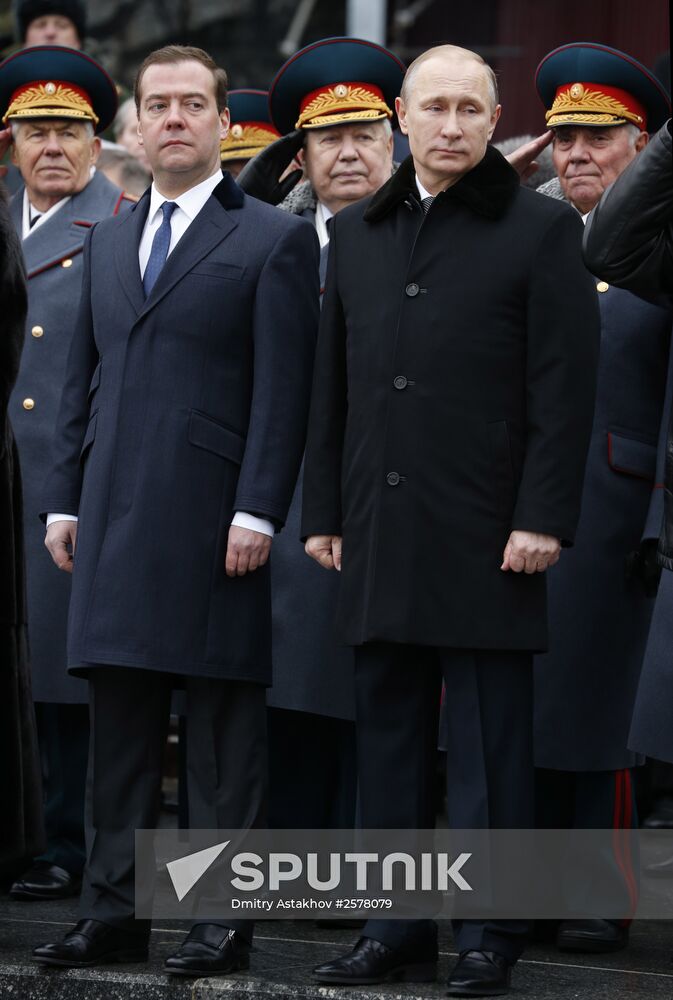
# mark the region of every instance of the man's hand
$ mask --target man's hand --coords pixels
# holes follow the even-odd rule
[[[519,174],[521,182],[525,181],[537,171],[539,166],[535,159],[551,142],[553,138],[553,130],[548,130],[540,136],[518,148],[506,156],[507,160]]]
[[[559,561],[561,548],[559,539],[549,535],[523,531],[512,531],[504,551],[501,570],[506,571],[511,570],[517,573],[524,571],[527,575],[544,571]]]
[[[65,572],[72,573],[78,522],[68,520],[54,521],[47,529],[45,543],[56,566]]]
[[[229,529],[227,550],[225,564],[226,572],[229,577],[242,576],[266,564],[271,550],[272,537],[263,533],[233,525]]]
[[[10,125],[6,129],[0,130],[0,160],[3,159],[11,144],[12,133]],[[8,172],[8,167],[0,165],[0,178],[5,177]]]
[[[316,535],[308,538],[305,544],[305,549],[306,553],[318,562],[323,568],[341,570],[342,538],[336,535]]]
[[[285,174],[303,143],[303,132],[298,129],[275,141],[255,156],[250,159],[237,178],[238,185],[248,194],[272,205],[279,205],[303,176],[303,171],[298,169]]]

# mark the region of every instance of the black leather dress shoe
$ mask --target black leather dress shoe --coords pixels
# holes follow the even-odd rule
[[[94,919],[83,919],[61,941],[38,946],[33,952],[33,958],[38,962],[51,965],[70,967],[84,967],[115,962],[147,962],[148,954],[147,935],[129,932]]]
[[[673,828],[673,798],[669,795],[663,795],[657,798],[651,811],[645,818],[641,824],[643,828],[650,829],[669,829]]]
[[[509,991],[512,964],[496,952],[473,950],[462,953],[448,980],[448,995],[454,997],[486,997],[503,995]]]
[[[214,924],[199,924],[192,928],[184,942],[175,954],[168,957],[164,964],[164,970],[172,974],[190,976],[207,976],[222,975],[249,968],[249,958],[250,946],[239,933],[222,926]]]
[[[78,894],[81,887],[81,878],[58,866],[46,861],[36,861],[32,868],[28,869],[23,875],[13,882],[9,891],[10,898],[17,900],[51,900],[67,898]]]
[[[606,953],[621,950],[627,947],[629,938],[629,929],[609,920],[599,919],[578,920],[564,921],[559,925],[557,936],[557,946],[560,950],[565,951],[588,953]]]
[[[406,949],[393,949],[376,940],[366,937],[361,937],[352,952],[342,957],[316,967],[313,971],[314,978],[320,982],[348,984],[374,984],[388,981],[429,982],[435,980],[437,973],[437,956],[436,947],[428,947],[425,954],[419,954],[419,948],[414,946],[413,953]]]

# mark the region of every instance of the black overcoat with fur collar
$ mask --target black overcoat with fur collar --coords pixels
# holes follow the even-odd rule
[[[343,534],[343,559],[338,616],[341,635],[349,645],[375,640],[470,648],[543,650],[547,643],[545,577],[500,571],[504,547],[513,528],[546,533],[571,544],[578,518],[585,460],[592,422],[599,337],[597,294],[581,258],[582,222],[573,209],[520,187],[517,175],[497,151],[489,147],[482,162],[436,199],[424,217],[411,157],[375,196],[340,212],[334,221],[316,364],[304,483],[303,534]]]
[[[0,841],[0,871],[11,873],[10,864],[39,853],[43,839],[40,773],[30,681],[27,645],[21,484],[17,450],[7,415],[8,400],[18,372],[23,341],[27,302],[24,271],[20,245],[9,216],[4,193],[0,191],[0,555],[0,755],[3,771],[2,795],[3,819]]]

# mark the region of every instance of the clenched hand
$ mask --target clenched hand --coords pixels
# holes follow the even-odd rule
[[[544,534],[522,531],[513,531],[510,535],[503,554],[503,562],[500,568],[504,571],[523,572],[530,574],[537,572],[542,572],[559,561],[561,548],[560,541],[556,537]]]
[[[56,566],[61,570],[71,573],[76,542],[77,529],[78,525],[76,521],[63,520],[54,522],[48,527],[45,539],[45,544]]]
[[[257,569],[267,563],[271,549],[272,537],[261,532],[232,525],[229,530],[227,550],[225,564],[226,573],[230,577],[242,576]]]
[[[342,540],[341,536],[331,535],[319,535],[315,536],[310,536],[305,543],[305,552],[314,559],[323,567],[327,569],[334,569],[341,571]]]

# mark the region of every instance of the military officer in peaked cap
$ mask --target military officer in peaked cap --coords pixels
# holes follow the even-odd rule
[[[321,572],[296,543],[300,533],[300,476],[284,534],[277,540],[272,567],[274,648],[274,684],[268,696],[269,711],[271,820],[278,827],[352,827],[355,817],[355,742],[352,652],[336,642],[333,621],[338,581]],[[315,227],[321,244],[320,287],[324,287],[332,216],[344,207],[374,192],[390,177],[393,167],[392,122],[394,103],[403,79],[404,66],[394,54],[372,42],[340,37],[321,40],[300,50],[280,68],[269,91],[269,113],[278,132],[294,138],[306,176],[280,205],[283,210],[308,219]],[[293,157],[292,138],[278,144],[285,156],[276,177]],[[269,148],[260,158],[274,157],[275,149]],[[261,161],[257,158],[246,171]]]
[[[118,213],[127,203],[123,193],[94,169],[101,142],[95,134],[107,127],[116,112],[117,96],[113,82],[96,62],[78,50],[42,45],[20,51],[0,64],[0,102],[4,145],[12,141],[11,156],[24,181],[9,203],[11,218],[22,242],[28,277],[29,307],[25,342],[18,379],[9,405],[23,473],[29,632],[32,663],[32,682],[43,762],[48,849],[11,887],[11,897],[25,900],[58,898],[76,893],[84,860],[83,806],[88,742],[87,685],[66,675],[66,624],[71,578],[58,572],[45,551],[43,529],[38,519],[38,497],[48,461],[82,283],[82,248],[89,229],[97,220]]]
[[[230,116],[230,129],[220,145],[222,166],[235,178],[251,159],[278,139],[280,135],[271,120],[268,107],[268,91],[253,89],[238,89],[229,92],[228,97]]]
[[[601,318],[601,345],[596,406],[582,501],[582,511],[574,547],[549,577],[550,652],[535,659],[535,747],[539,820],[543,826],[627,830],[637,826],[632,770],[643,759],[627,748],[627,738],[656,592],[655,550],[663,512],[662,482],[666,421],[664,415],[672,313],[670,307],[654,305],[596,278]],[[631,56],[597,43],[573,43],[556,48],[540,62],[535,83],[546,110],[546,124],[554,131],[553,162],[558,176],[538,190],[569,202],[585,219],[606,189],[648,143],[648,132],[656,131],[670,115],[669,98],[659,81]],[[592,894],[598,909],[592,918],[562,922],[556,942],[564,950],[603,952],[626,946],[629,922],[601,919],[599,886],[607,884],[623,896],[625,917],[635,908],[637,888],[628,834],[615,833],[595,878]]]

